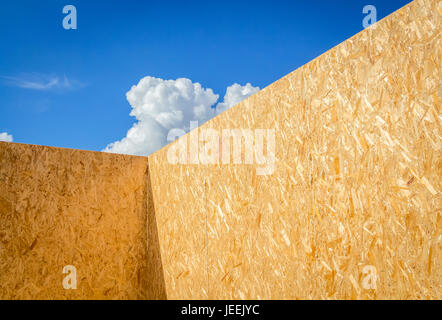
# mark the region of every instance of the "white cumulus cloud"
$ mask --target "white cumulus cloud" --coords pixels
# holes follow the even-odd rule
[[[216,109],[218,114],[226,110],[240,102],[249,96],[259,91],[259,87],[255,87],[248,83],[244,86],[240,85],[236,83],[227,88],[226,93],[224,97],[224,101],[217,104]]]
[[[198,83],[193,83],[190,79],[182,78],[174,80],[166,80],[147,76],[141,80],[127,92],[126,97],[132,108],[130,115],[135,117],[137,121],[129,130],[123,139],[109,144],[103,151],[107,152],[140,155],[149,155],[167,144],[167,134],[172,129],[181,129],[187,132],[191,121],[198,121],[199,125],[232,106],[248,96],[258,91],[259,87],[254,87],[249,83],[244,86],[235,84],[227,88],[224,101],[219,103],[214,107],[220,95],[214,93],[212,89],[203,87]]]
[[[7,133],[7,132],[4,132],[0,133],[0,141],[11,142],[13,141],[13,136]]]

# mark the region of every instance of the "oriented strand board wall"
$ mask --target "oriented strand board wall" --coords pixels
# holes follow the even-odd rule
[[[150,257],[155,257],[155,241],[147,242],[147,207],[152,205],[148,203],[148,166],[146,158],[0,142],[0,299],[137,299],[149,297],[161,297],[161,278],[146,271],[158,268],[158,262],[147,259],[147,245],[151,248]],[[65,290],[61,284],[65,276],[62,272],[65,265],[74,265],[77,271],[77,290]]]
[[[168,298],[182,299],[257,298],[268,299],[315,298],[442,299],[441,206],[442,147],[441,104],[441,29],[442,4],[436,0],[416,0],[370,28],[360,33],[203,125],[200,129],[213,128],[276,129],[276,168],[271,176],[258,176],[254,165],[171,165],[167,159],[168,146],[149,157],[165,284]],[[366,266],[374,266],[377,272],[376,289],[364,289]]]

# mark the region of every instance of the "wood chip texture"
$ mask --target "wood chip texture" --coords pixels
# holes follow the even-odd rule
[[[152,275],[146,271],[154,267],[148,264],[147,245],[147,185],[146,180],[148,173],[147,158],[83,151],[0,142],[0,299],[143,299],[154,292],[148,292]],[[62,282],[71,272],[62,273],[65,266],[74,266],[76,270],[77,289],[65,289]]]
[[[442,3],[436,0],[416,0],[201,126],[198,132],[210,128],[220,132],[224,129],[275,129],[276,163],[273,175],[256,175],[256,165],[238,164],[198,165],[168,163],[167,150],[183,139],[188,139],[192,132],[149,157],[158,232],[167,297],[173,299],[441,299],[442,272],[441,231],[442,118],[441,113],[441,25]],[[369,280],[375,271],[375,288]]]

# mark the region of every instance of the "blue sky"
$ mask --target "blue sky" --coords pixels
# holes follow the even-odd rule
[[[145,76],[163,79],[187,78],[203,87],[212,89],[221,102],[228,87],[235,83],[263,88],[362,30],[363,8],[366,4],[376,5],[378,20],[410,2],[405,0],[277,1],[225,1],[137,1],[133,0],[33,1],[0,1],[0,132],[12,134],[15,142],[102,151],[109,143],[122,139],[137,120],[129,115],[131,108],[125,94]],[[70,3],[77,8],[78,30],[66,30],[62,27],[63,7]]]

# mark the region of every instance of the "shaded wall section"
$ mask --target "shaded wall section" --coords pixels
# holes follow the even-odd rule
[[[0,142],[0,299],[131,299],[164,298],[164,287],[155,224],[154,208],[151,200],[147,158],[56,148]],[[71,273],[70,269],[63,275],[63,268],[70,265],[76,268],[77,289],[64,289],[62,280]]]
[[[442,4],[435,0],[417,0],[348,40],[213,119],[194,131],[149,157],[167,297],[174,299],[290,299],[294,298],[337,299],[382,299],[399,298],[440,299],[442,274],[441,237],[442,226],[441,213],[442,137],[441,114],[441,22]],[[275,171],[270,175],[258,175],[254,164],[170,164],[167,153],[179,143],[210,127],[220,133],[225,129],[275,129]]]

